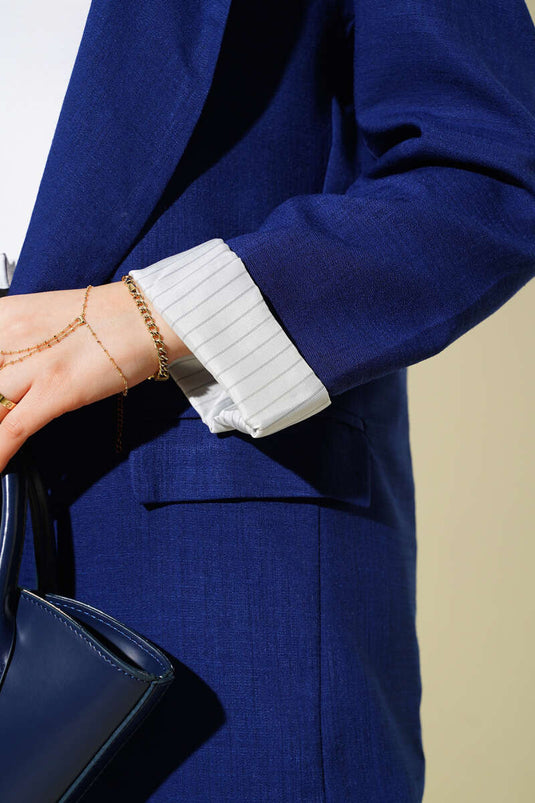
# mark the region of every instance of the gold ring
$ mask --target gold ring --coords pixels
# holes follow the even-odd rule
[[[16,403],[10,400],[4,396],[0,393],[0,404],[9,410],[15,409]]]

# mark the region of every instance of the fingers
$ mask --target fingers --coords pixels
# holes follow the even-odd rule
[[[18,404],[29,389],[31,385],[31,378],[26,371],[19,370],[16,374],[9,371],[4,373],[1,369],[1,365],[2,355],[0,355],[0,397],[12,402]],[[8,405],[0,403],[0,424],[11,411]]]
[[[8,383],[2,382],[0,385],[0,424],[4,419],[14,408],[11,407],[12,403],[15,407],[24,395],[22,389],[19,391],[12,390]]]
[[[0,405],[1,412],[0,433],[0,471],[2,471],[10,460],[32,434],[38,430],[54,417],[48,408],[47,404],[43,403],[37,392],[32,388],[21,398],[13,409],[9,411]],[[14,401],[13,397],[7,397]]]
[[[13,409],[16,405],[16,403],[10,399],[9,399],[0,393],[0,407],[5,414]]]
[[[141,317],[120,283],[111,283],[92,290],[91,321],[96,320],[96,330],[85,320],[74,330],[68,322],[80,321],[83,290],[54,291],[4,299],[0,325],[0,346],[6,353],[0,356],[0,393],[17,405],[11,409],[0,404],[0,471],[30,436],[60,415],[126,390],[127,385],[140,383],[153,371],[154,351]],[[135,327],[135,337],[129,335],[133,320]],[[84,300],[89,296],[86,288]]]

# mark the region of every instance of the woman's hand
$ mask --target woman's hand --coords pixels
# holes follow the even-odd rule
[[[6,364],[21,355],[0,355],[0,394],[17,404],[11,411],[0,405],[0,470],[4,469],[9,460],[18,450],[29,436],[60,415],[123,391],[124,383],[118,371],[94,338],[87,326],[82,325],[60,342],[33,355],[21,362]],[[126,286],[121,281],[91,288],[86,309],[86,319],[126,377],[129,387],[136,385],[155,373],[159,366],[154,342]],[[0,351],[11,351],[35,344],[50,338],[81,314],[85,288],[4,297],[0,302]],[[170,362],[191,352],[168,324],[151,308],[152,314],[166,345]]]

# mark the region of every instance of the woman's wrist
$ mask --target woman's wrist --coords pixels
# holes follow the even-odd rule
[[[192,354],[190,350],[174,330],[154,308],[150,309],[155,322],[158,327],[164,342],[167,348],[169,364],[180,357]]]
[[[161,326],[166,332],[165,322],[160,318],[160,327],[157,323],[145,299],[143,294],[137,284],[131,276],[129,274],[122,276],[122,281],[128,289],[134,303],[143,320],[149,334],[153,342],[158,361],[158,370],[148,378],[158,381],[163,381],[168,380],[170,376],[169,369],[169,352],[160,330]],[[167,336],[174,342],[173,332]],[[172,359],[175,359],[174,349],[172,349]]]
[[[96,287],[93,291],[92,308],[88,312],[88,318],[95,320],[95,328],[99,325],[107,331],[109,339],[115,347],[115,352],[123,361],[121,366],[129,378],[131,384],[135,384],[155,374],[159,368],[159,362],[154,340],[127,287],[121,280]],[[167,350],[169,363],[191,352],[178,335],[159,313],[151,307],[150,311],[160,332]]]

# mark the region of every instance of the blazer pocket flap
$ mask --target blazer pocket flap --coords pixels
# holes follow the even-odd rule
[[[180,418],[176,426],[133,450],[129,457],[134,494],[141,503],[150,504],[195,500],[243,498],[326,497],[364,506],[370,505],[370,456],[368,440],[363,429],[323,411],[315,416],[272,435],[256,439],[236,431],[216,435],[210,432],[200,418]]]

